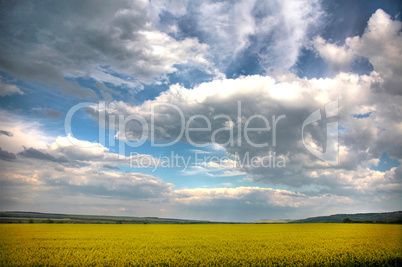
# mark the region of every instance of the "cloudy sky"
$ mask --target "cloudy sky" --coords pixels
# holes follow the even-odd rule
[[[402,30],[400,1],[281,1],[240,0],[236,1],[202,1],[180,0],[160,1],[133,0],[123,1],[0,1],[0,210],[163,217],[246,222],[262,219],[291,219],[339,213],[378,212],[400,210],[402,187]]]

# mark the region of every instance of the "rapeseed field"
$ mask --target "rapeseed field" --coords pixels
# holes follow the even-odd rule
[[[0,266],[402,266],[402,225],[356,224],[276,224],[272,225],[238,224],[163,225],[152,224],[144,225],[104,225],[82,224],[8,224],[0,226]]]

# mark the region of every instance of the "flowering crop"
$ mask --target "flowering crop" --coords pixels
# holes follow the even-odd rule
[[[272,225],[238,224],[163,225],[152,224],[144,225],[36,224],[8,224],[0,226],[0,266],[321,266],[325,265],[380,266],[402,266],[402,225],[356,224],[276,224]]]

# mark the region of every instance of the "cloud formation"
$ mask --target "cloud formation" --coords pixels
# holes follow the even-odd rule
[[[0,130],[0,135],[5,135],[9,137],[12,137],[14,135],[12,133],[8,131]]]
[[[335,194],[347,194],[344,192],[359,192],[360,185],[342,177],[359,177],[359,183],[366,184],[379,179],[384,183],[399,183],[394,172],[379,175],[374,171],[366,170],[376,163],[384,152],[397,159],[401,158],[402,145],[398,136],[402,135],[400,124],[401,107],[396,103],[402,101],[400,95],[395,95],[393,89],[376,90],[380,88],[389,88],[388,80],[396,78],[388,73],[398,73],[399,65],[388,64],[387,69],[395,66],[396,70],[387,71],[378,66],[378,59],[371,56],[367,58],[374,65],[374,71],[367,75],[341,72],[332,78],[311,79],[301,78],[287,72],[271,77],[258,75],[241,77],[234,79],[223,79],[201,84],[190,89],[177,85],[170,86],[169,90],[154,99],[137,106],[120,101],[113,101],[113,109],[107,110],[109,117],[123,114],[126,118],[134,114],[140,116],[149,124],[154,126],[154,137],[147,131],[144,136],[152,141],[162,142],[170,142],[179,137],[182,142],[198,145],[208,145],[214,140],[224,148],[228,156],[234,159],[237,154],[243,157],[248,153],[253,157],[263,157],[272,152],[287,159],[286,168],[269,168],[249,166],[238,166],[239,173],[248,173],[253,180],[270,184],[281,184],[297,188],[308,185],[313,185]],[[323,107],[333,100],[339,100],[339,113],[338,120],[343,130],[340,132],[339,163],[336,167],[332,167],[311,155],[304,147],[301,133],[303,121],[315,110]],[[382,53],[390,53],[400,50],[399,41],[400,23],[394,21],[380,9],[372,17],[363,36],[353,38],[356,48],[358,40],[366,40],[381,24],[390,25],[388,37],[393,39],[386,44],[391,46]],[[137,142],[144,133],[142,125],[134,119],[130,124],[123,120],[124,128],[119,124],[112,126],[115,130],[126,129],[118,135]],[[322,130],[324,124],[304,128],[305,141],[319,148],[326,141],[326,132]],[[252,143],[248,142],[243,131],[247,123],[254,128],[267,129],[249,134]],[[194,128],[203,128],[203,131],[194,131],[187,135],[181,134],[184,126]],[[320,40],[325,57],[325,49],[343,49],[326,43]],[[319,175],[328,172],[333,173],[345,173],[345,176],[336,176]],[[249,120],[255,115],[261,115],[269,119],[268,123],[260,118]],[[345,55],[342,63],[351,62],[353,56]],[[90,113],[96,118],[99,111],[95,105]],[[355,116],[355,114],[370,114],[364,117]],[[268,144],[259,148],[253,144]],[[279,122],[275,119],[284,116]],[[275,128],[275,145],[274,142],[274,124]],[[219,134],[213,134],[220,129]],[[195,114],[199,118],[192,118]],[[385,60],[390,57],[384,56]]]
[[[82,97],[88,97],[94,93],[68,81],[63,77],[90,77],[100,82],[104,82],[136,89],[139,85],[138,81],[146,82],[165,74],[177,71],[175,66],[188,63],[206,67],[210,64],[206,58],[208,45],[199,43],[196,38],[186,38],[178,41],[165,33],[152,28],[152,16],[148,1],[137,1],[119,1],[100,5],[97,1],[89,1],[84,4],[76,1],[55,4],[51,1],[46,1],[39,5],[26,2],[11,3],[3,2],[1,8],[2,21],[1,25],[2,33],[2,47],[0,51],[0,68],[8,73],[21,77],[39,80],[50,85],[59,84],[62,92]]]
[[[220,72],[231,74],[238,71],[247,72],[251,64],[262,64],[263,68],[273,67],[287,70],[295,64],[306,39],[321,26],[320,20],[324,14],[322,10],[320,1],[256,1],[252,1],[204,1],[200,2],[194,1],[184,1],[172,6],[166,5],[158,5],[156,9],[161,18],[161,22],[166,23],[165,27],[171,29],[171,34],[178,37],[187,36],[196,36],[210,47],[209,51],[216,66]]]
[[[11,153],[7,151],[5,151],[0,148],[0,159],[6,161],[11,161],[16,159],[16,155],[13,153]]]
[[[401,94],[402,92],[400,85],[402,82],[402,67],[400,63],[402,60],[402,36],[401,32],[402,26],[402,22],[397,20],[392,20],[389,14],[385,13],[382,9],[378,9],[371,17],[365,30],[362,36],[357,36],[346,38],[344,46],[339,46],[327,42],[320,37],[316,37],[313,42],[315,48],[323,58],[338,68],[342,66],[348,66],[358,57],[366,57],[384,82],[372,86],[377,86],[376,90],[385,91],[391,94]]]
[[[48,143],[52,140],[49,134],[43,131],[43,124],[15,113],[0,109],[0,123],[1,127],[0,142],[2,148],[13,153],[17,153],[24,149],[22,147],[31,147],[35,144],[35,148],[46,148]]]
[[[10,96],[14,94],[24,95],[22,94],[24,94],[17,86],[3,83],[0,78],[0,96],[2,97],[6,96]]]

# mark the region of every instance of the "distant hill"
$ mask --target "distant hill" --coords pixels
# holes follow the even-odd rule
[[[168,218],[148,217],[111,216],[87,215],[60,214],[52,213],[26,212],[14,211],[5,211],[0,213],[0,223],[27,223],[31,222],[36,223],[80,223],[103,224],[205,224],[228,223],[234,223],[232,222],[218,222],[197,220],[175,219]],[[290,223],[341,223],[348,217],[348,222],[355,223],[363,222],[368,223],[395,223],[402,224],[402,211],[394,211],[396,212],[376,213],[340,214],[307,218],[298,220],[287,220],[279,219],[273,220],[263,219],[251,222],[257,224],[267,224]]]
[[[252,223],[259,224],[280,224],[293,222],[295,220],[283,219],[262,219],[255,221]]]
[[[347,214],[340,214],[325,216],[314,217],[303,219],[291,221],[291,223],[342,223],[344,219],[349,218],[352,222],[356,223],[361,222],[384,223],[397,223],[402,224],[402,211],[394,211],[396,212],[376,213],[369,213]]]
[[[81,223],[104,224],[146,224],[150,223],[155,224],[195,224],[217,223],[215,222],[194,220],[176,219],[152,217],[136,217],[114,216],[81,215],[61,214],[30,212],[7,211],[3,212],[0,212],[0,223],[27,223],[31,222],[38,223]]]

